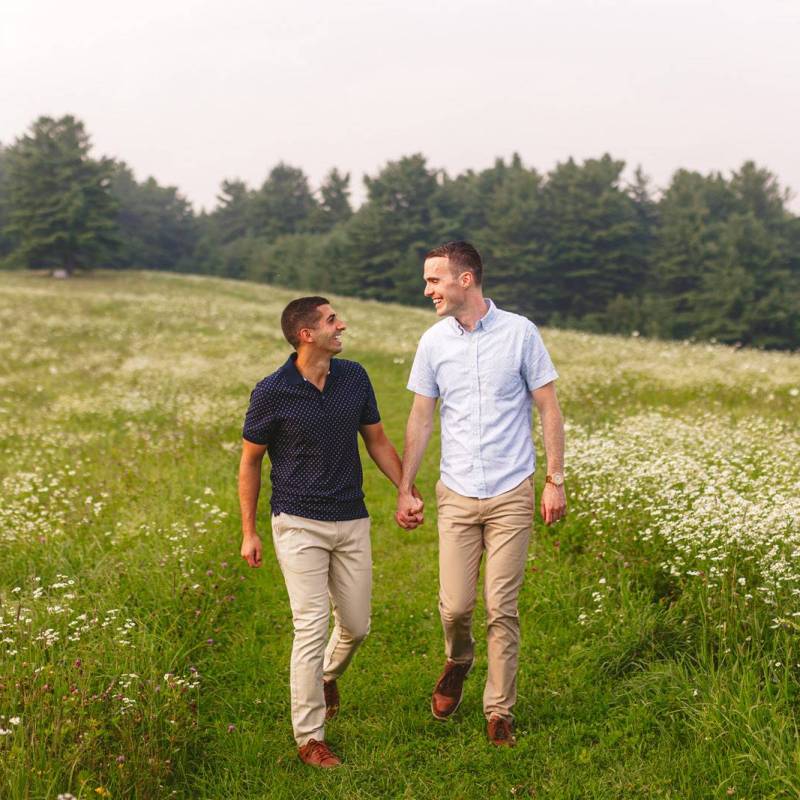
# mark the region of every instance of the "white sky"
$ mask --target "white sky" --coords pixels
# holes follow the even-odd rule
[[[473,0],[327,0],[208,0],[137,0],[136,4],[91,0],[5,0],[0,18],[0,142],[11,144],[38,115],[74,114],[85,122],[97,152],[126,160],[140,179],[152,174],[162,184],[176,185],[198,206],[212,207],[222,178],[240,177],[256,187],[280,159],[305,169],[315,187],[332,165],[351,172],[355,201],[363,199],[362,174],[375,174],[386,161],[419,151],[453,175],[469,167],[481,169],[517,150],[526,163],[544,172],[571,155],[580,160],[609,152],[633,168],[639,162],[661,187],[677,167],[728,172],[751,158],[776,173],[782,184],[795,190],[792,208],[800,213],[800,6],[798,0],[552,0],[477,2]]]

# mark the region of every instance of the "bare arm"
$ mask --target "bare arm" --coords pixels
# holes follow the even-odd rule
[[[362,425],[359,429],[369,455],[378,467],[396,487],[400,483],[402,472],[402,464],[396,450],[386,435],[381,422],[370,425]]]
[[[251,567],[257,567],[261,565],[262,549],[261,541],[256,529],[256,515],[261,482],[261,468],[266,446],[243,440],[243,446],[239,472],[239,497],[242,522],[242,532],[243,536],[241,553]]]
[[[556,472],[564,472],[564,428],[562,416],[553,381],[531,392],[541,420],[543,437],[547,463],[547,474],[551,475]],[[566,511],[566,499],[564,487],[557,487],[550,483],[546,483],[542,493],[540,506],[543,519],[548,525],[561,519]]]
[[[402,475],[398,489],[398,499],[397,516],[399,524],[422,511],[421,503],[413,496],[412,487],[433,429],[433,419],[437,399],[419,394],[415,394],[407,424],[402,469]]]
[[[400,482],[402,474],[402,464],[396,450],[386,435],[381,423],[361,426],[359,430],[363,438],[369,455],[379,468],[397,488]],[[409,529],[413,529],[423,522],[422,507],[422,497],[413,485],[411,489],[414,498],[419,501],[419,511],[415,516],[404,519],[402,527]]]

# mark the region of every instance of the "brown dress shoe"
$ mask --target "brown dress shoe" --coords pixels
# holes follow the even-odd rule
[[[443,720],[451,716],[457,709],[462,699],[463,691],[463,683],[472,667],[472,663],[457,663],[447,659],[443,672],[439,678],[432,694],[431,703],[432,714],[436,719]]]
[[[326,710],[325,719],[329,720],[336,716],[339,710],[340,700],[336,679],[329,681],[323,681],[323,685]]]
[[[341,766],[341,760],[330,749],[324,741],[319,741],[312,739],[298,749],[299,758],[306,764],[312,766],[322,768],[331,768]]]
[[[499,716],[491,716],[487,724],[487,732],[489,740],[493,745],[513,747],[517,742],[513,734],[511,721]]]

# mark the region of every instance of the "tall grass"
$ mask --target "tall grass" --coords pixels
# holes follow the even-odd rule
[[[477,617],[478,660],[456,719],[443,725],[429,717],[429,694],[444,658],[436,602],[435,481],[439,447],[433,442],[418,481],[428,502],[426,526],[407,534],[393,524],[394,491],[374,467],[365,463],[365,488],[373,522],[375,582],[372,632],[341,684],[343,708],[327,735],[347,766],[329,775],[310,770],[297,761],[289,719],[288,679],[291,621],[282,577],[270,553],[265,486],[260,514],[267,555],[262,570],[250,571],[240,559],[236,475],[242,416],[253,384],[280,364],[288,354],[276,320],[290,292],[250,284],[151,273],[99,274],[59,283],[37,275],[0,275],[0,797],[75,798],[514,797],[787,797],[799,793],[797,724],[800,600],[798,529],[800,356],[544,330],[560,374],[559,392],[568,422],[569,519],[548,530],[537,520],[521,602],[523,641],[516,720],[519,744],[514,751],[492,749],[486,742],[480,701],[486,646]],[[418,335],[435,319],[426,312],[336,297],[336,307],[349,320],[345,355],[363,362],[374,381],[385,426],[399,446],[410,399],[403,388]]]

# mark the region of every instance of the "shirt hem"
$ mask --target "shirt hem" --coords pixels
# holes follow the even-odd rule
[[[453,492],[463,497],[467,497],[473,499],[485,500],[494,498],[512,490],[518,486],[523,482],[531,478],[535,472],[535,467],[532,471],[511,485],[493,494],[481,495],[465,494],[458,489],[450,485],[444,475],[440,475],[440,479],[443,485]]]
[[[288,514],[318,521],[325,521],[342,522],[368,518],[369,514],[365,506],[361,509],[354,511],[346,511],[331,514],[330,512],[325,516],[320,516],[321,512],[312,511],[305,509],[294,507],[277,507],[271,506],[271,512],[273,516],[278,516],[282,513]]]

